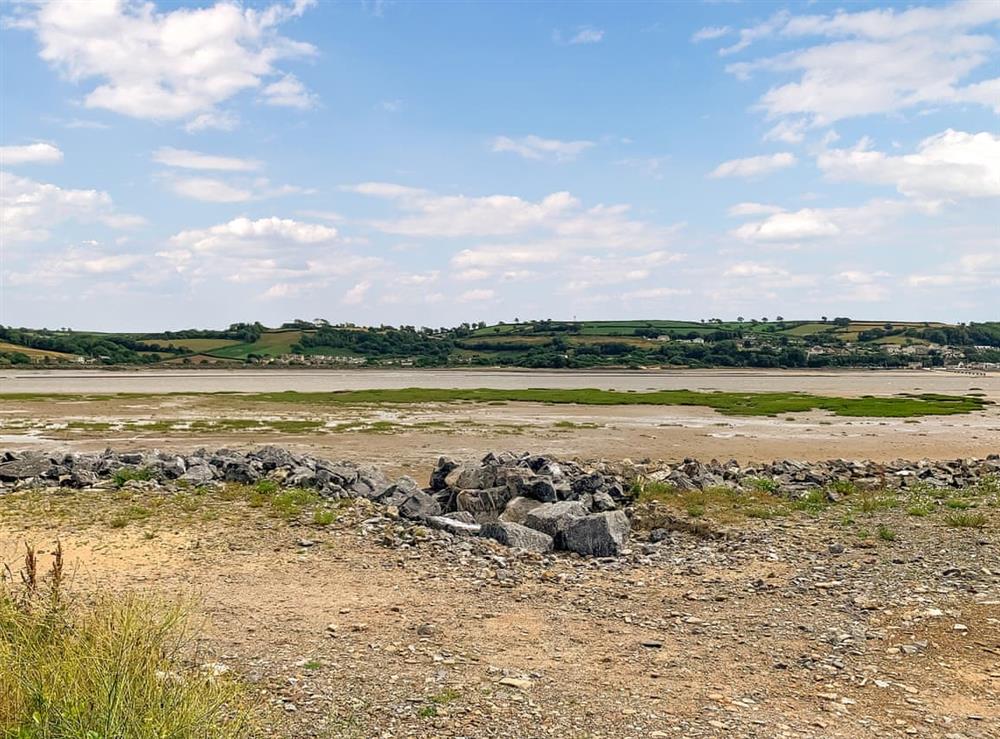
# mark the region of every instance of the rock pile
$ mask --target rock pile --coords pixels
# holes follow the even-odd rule
[[[783,460],[762,464],[741,465],[734,460],[723,462],[715,460],[705,463],[692,459],[671,465],[661,463],[625,464],[627,474],[671,485],[682,491],[725,486],[742,489],[758,486],[764,480],[776,493],[789,497],[818,488],[826,488],[837,483],[848,482],[859,488],[883,488],[898,489],[923,485],[946,488],[963,488],[973,486],[987,476],[1000,476],[1000,454],[993,454],[983,459],[933,460],[878,462],[869,460],[857,461],[840,459],[815,462]]]
[[[445,456],[439,459],[425,488],[408,476],[391,481],[375,466],[346,462],[333,462],[268,446],[255,451],[201,450],[185,455],[157,452],[78,454],[8,452],[0,454],[0,490],[42,486],[82,488],[143,484],[153,486],[195,486],[229,482],[252,485],[266,478],[282,487],[310,487],[326,498],[365,498],[381,505],[400,517],[455,534],[484,536],[508,546],[534,552],[565,550],[588,556],[618,556],[626,546],[630,527],[626,507],[631,501],[631,480],[659,482],[683,491],[723,486],[739,489],[765,488],[776,494],[792,497],[823,487],[831,498],[838,496],[838,483],[849,483],[859,488],[970,487],[989,477],[1000,480],[1000,455],[971,460],[885,462],[832,460],[821,462],[780,461],[756,465],[687,459],[678,464],[639,462],[582,464],[540,455],[491,453],[477,463],[464,465]]]
[[[270,446],[250,452],[201,450],[185,455],[156,452],[81,454],[50,454],[30,452],[7,452],[0,455],[0,489],[44,486],[77,488],[108,487],[118,484],[181,485],[195,486],[226,482],[252,484],[268,479],[284,487],[310,487],[326,498],[365,498],[396,510],[400,516],[457,534],[485,536],[512,547],[538,552],[562,549],[595,556],[616,556],[623,548],[629,532],[629,520],[619,506],[627,499],[621,477],[588,471],[574,463],[560,463],[548,457],[510,454],[488,455],[478,465],[464,466],[441,457],[425,489],[409,476],[391,482],[376,467],[348,462],[332,462]]]
[[[616,556],[624,546],[629,532],[629,521],[622,508],[629,498],[622,476],[588,470],[575,462],[559,462],[547,456],[524,454],[489,454],[476,465],[464,466],[447,457],[441,457],[431,476],[427,491],[387,491],[380,501],[399,506],[401,515],[412,517],[415,510],[431,526],[454,530],[457,524],[507,545],[531,551],[544,552],[560,549],[591,556]]]

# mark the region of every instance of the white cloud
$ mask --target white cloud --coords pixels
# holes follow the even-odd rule
[[[882,232],[893,221],[912,208],[906,202],[889,200],[874,200],[861,206],[836,208],[806,208],[791,212],[784,211],[775,213],[762,220],[750,221],[731,231],[731,235],[744,241],[762,243],[788,243],[823,239],[833,237],[860,237]]]
[[[144,222],[140,217],[116,212],[111,196],[106,192],[94,190],[64,189],[52,184],[42,183],[5,172],[0,172],[0,222],[4,241],[44,241],[49,237],[51,228],[66,221],[99,222],[111,228],[128,228],[136,226]]]
[[[474,289],[463,292],[459,297],[459,302],[474,302],[491,300],[495,298],[496,294],[494,290],[490,289]]]
[[[253,285],[257,291],[253,297],[282,298],[313,291],[336,289],[343,278],[353,278],[354,286],[370,281],[374,275],[385,270],[386,264],[379,258],[354,254],[347,251],[335,228],[324,225],[274,217],[255,219],[242,217],[206,228],[185,230],[174,235],[156,255],[160,260],[160,268],[169,267],[176,276],[193,284],[212,282]],[[268,289],[256,287],[264,283]]]
[[[172,171],[161,176],[175,194],[204,202],[229,203],[243,202],[293,194],[310,194],[314,191],[292,185],[273,186],[265,176],[248,179],[224,180],[213,177],[182,177]],[[261,162],[254,160],[206,154],[194,151],[165,147],[153,152],[154,161],[176,169],[188,169],[205,171],[248,172],[261,169]]]
[[[397,283],[406,286],[422,286],[431,284],[437,281],[440,275],[439,271],[435,270],[423,273],[410,273],[401,275],[395,279]]]
[[[269,105],[296,108],[302,110],[310,109],[316,105],[317,100],[316,96],[309,92],[306,88],[294,75],[287,74],[279,80],[266,86],[263,91],[263,100]]]
[[[883,271],[876,271],[872,272],[852,270],[838,272],[834,277],[837,280],[844,283],[858,285],[869,284],[874,282],[879,278],[889,277],[889,274]]]
[[[589,28],[581,28],[568,41],[569,44],[589,44],[598,43],[603,40],[605,34],[604,30]]]
[[[669,160],[669,156],[657,156],[659,157],[632,158],[628,158],[616,161],[615,164],[634,168],[648,176],[658,180],[663,178],[663,168]]]
[[[643,300],[658,299],[666,297],[671,297],[683,295],[688,295],[692,292],[689,289],[677,288],[657,287],[659,288],[647,288],[626,292],[622,294],[622,298],[628,300]]]
[[[691,36],[691,41],[695,43],[703,41],[716,39],[732,33],[732,29],[728,26],[720,27],[705,27],[700,29]]]
[[[746,278],[753,277],[776,276],[785,276],[789,274],[788,270],[770,265],[752,262],[744,262],[730,265],[723,273],[723,277],[741,277]]]
[[[466,271],[466,279],[475,279],[489,274],[476,269],[486,267],[497,267],[513,264],[528,264],[551,263],[557,261],[561,253],[555,249],[540,249],[533,245],[520,245],[504,244],[462,250],[452,257],[452,264],[458,267],[474,268]]]
[[[778,170],[794,166],[797,160],[793,154],[788,152],[780,152],[769,155],[763,155],[746,158],[730,160],[720,164],[708,175],[713,178],[739,177],[748,178],[760,176]]]
[[[204,202],[225,203],[245,202],[254,198],[254,193],[249,190],[238,188],[218,179],[200,178],[179,178],[170,180],[170,188],[177,195]]]
[[[260,170],[261,162],[254,160],[206,154],[193,151],[168,147],[163,147],[153,152],[153,160],[161,164],[172,167],[202,170],[230,171],[241,172]]]
[[[893,185],[902,194],[927,203],[959,198],[1000,197],[1000,136],[985,132],[973,134],[950,129],[922,140],[914,154],[893,156],[869,148],[870,142],[863,140],[853,149],[834,149],[821,152],[817,159],[818,166],[830,179],[859,181],[867,183]]]
[[[45,256],[33,262],[31,268],[23,271],[14,270],[6,274],[5,281],[12,286],[56,286],[74,278],[83,277],[94,279],[118,275],[148,262],[148,258],[138,254],[118,253],[110,253],[103,249],[95,242],[89,241],[81,245],[68,248],[58,253]]]
[[[801,119],[794,119],[792,120],[781,120],[768,131],[764,136],[764,140],[779,141],[794,144],[801,143],[805,137],[805,131],[808,125],[808,121]]]
[[[989,106],[1000,112],[1000,77],[968,83],[970,74],[997,59],[998,44],[989,27],[1000,19],[1000,3],[966,0],[938,6],[870,10],[819,15],[794,16],[784,11],[759,25],[740,30],[740,42],[719,52],[727,55],[741,51],[759,39],[801,40],[819,37],[825,41],[770,57],[728,65],[729,71],[744,79],[760,71],[799,75],[797,80],[772,87],[761,97],[760,106],[771,118],[793,117],[808,120],[811,125],[828,125],[841,119],[938,105],[970,102]]]
[[[222,111],[213,111],[198,115],[185,124],[184,128],[189,133],[195,133],[206,130],[233,131],[239,126],[239,117],[233,113]]]
[[[731,206],[726,213],[731,217],[735,217],[759,215],[769,215],[783,212],[783,208],[772,205],[749,202],[744,202]]]
[[[733,231],[733,235],[748,241],[792,241],[837,235],[841,230],[824,211],[815,209],[803,209],[796,212],[774,214],[762,221],[746,223]]]
[[[33,31],[41,46],[40,56],[74,83],[94,79],[99,83],[83,98],[86,107],[106,109],[135,118],[154,120],[188,120],[194,129],[224,120],[216,107],[241,92],[259,87],[263,81],[281,73],[274,65],[282,59],[312,55],[316,50],[312,45],[292,40],[277,33],[279,25],[302,14],[312,0],[302,0],[255,9],[224,1],[205,8],[179,8],[159,13],[153,4],[134,0],[110,1],[49,0],[15,16],[12,25]],[[277,94],[269,97],[277,104],[287,104],[292,98]]]
[[[564,141],[556,139],[546,139],[533,135],[530,135],[516,139],[505,136],[496,137],[492,143],[492,152],[513,152],[525,158],[534,160],[551,159],[562,162],[574,160],[580,153],[594,146],[594,142],[585,140],[569,141]]]
[[[364,300],[368,292],[372,286],[372,282],[367,279],[356,284],[343,295],[341,302],[345,305],[354,305],[361,304]]]
[[[209,177],[181,177],[171,174],[166,174],[162,178],[173,192],[180,196],[204,202],[227,203],[245,202],[292,195],[313,194],[314,190],[291,185],[272,186],[268,178],[260,177],[248,180],[227,181]]]
[[[255,220],[243,217],[205,229],[194,229],[181,232],[171,238],[171,244],[198,252],[215,253],[222,251],[237,251],[244,247],[250,247],[252,242],[268,244],[281,241],[307,245],[328,243],[336,239],[338,234],[336,229],[328,226],[272,217]]]
[[[47,143],[36,143],[27,145],[0,146],[0,166],[6,166],[33,163],[57,163],[62,161],[63,153],[58,147]]]
[[[541,260],[545,255],[579,249],[652,248],[663,245],[673,238],[676,227],[664,228],[628,217],[629,207],[625,205],[598,205],[586,208],[568,192],[555,192],[537,201],[528,201],[516,196],[498,195],[475,197],[460,195],[440,195],[425,190],[388,183],[364,183],[346,188],[357,193],[394,200],[402,216],[393,220],[377,220],[372,225],[383,232],[410,237],[439,238],[533,236],[531,240],[511,245],[484,245],[483,255],[491,255],[509,248],[514,253],[522,252],[535,255],[534,260]]]

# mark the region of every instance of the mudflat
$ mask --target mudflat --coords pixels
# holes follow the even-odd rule
[[[986,455],[1000,451],[1000,405],[986,405],[982,410],[954,415],[900,417],[850,417],[817,410],[762,416],[730,415],[707,407],[666,405],[596,405],[507,402],[459,402],[331,404],[252,399],[249,394],[407,388],[592,388],[640,393],[655,390],[803,393],[849,398],[932,393],[1000,401],[1000,373],[969,375],[940,371],[833,372],[725,371],[654,371],[584,372],[406,369],[394,371],[284,371],[258,370],[2,372],[0,378],[0,437],[9,448],[116,449],[160,447],[188,450],[203,446],[244,448],[271,443],[314,454],[378,463],[400,473],[421,470],[437,454],[472,457],[497,449],[536,449],[567,457],[681,459],[687,457],[743,460],[854,458],[953,458]]]

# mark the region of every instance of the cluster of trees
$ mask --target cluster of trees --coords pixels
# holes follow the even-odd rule
[[[225,330],[197,329],[189,329],[177,331],[169,331],[144,335],[142,339],[170,340],[193,339],[199,338],[236,340],[246,343],[256,342],[267,329],[260,321],[252,323],[233,323]]]
[[[157,362],[161,358],[153,352],[177,354],[182,354],[188,351],[181,348],[156,344],[125,335],[75,333],[71,332],[63,333],[0,326],[0,340],[34,349],[73,354],[95,359],[106,364],[128,364]]]
[[[432,366],[447,364],[455,345],[451,339],[438,336],[429,330],[418,330],[413,327],[386,327],[379,330],[349,329],[327,326],[318,329],[315,333],[305,334],[293,348],[294,352],[304,354],[350,355],[371,358],[414,358],[419,365]]]
[[[921,338],[934,343],[956,346],[979,346],[1000,347],[1000,322],[985,322],[981,323],[970,323],[966,325],[947,326],[919,329],[909,329],[903,333],[909,336]]]
[[[31,360],[29,356],[21,352],[13,351],[0,351],[0,366],[4,366],[30,364]]]

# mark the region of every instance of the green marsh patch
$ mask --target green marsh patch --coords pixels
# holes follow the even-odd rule
[[[595,389],[461,389],[405,388],[314,393],[284,392],[249,394],[242,396],[245,400],[280,403],[301,403],[321,405],[392,405],[469,402],[480,403],[511,402],[593,405],[648,405],[708,407],[727,415],[750,416],[776,416],[789,413],[824,410],[839,416],[862,417],[906,418],[916,416],[960,414],[983,410],[990,401],[968,396],[927,395],[845,398],[792,393],[748,393],[671,390],[647,392],[625,392]]]

